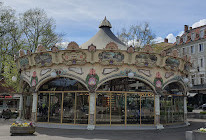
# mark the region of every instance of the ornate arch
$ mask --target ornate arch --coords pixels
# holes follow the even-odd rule
[[[182,85],[184,90],[183,94],[184,92],[184,95],[186,95],[187,89],[187,87],[183,81],[182,78],[178,76],[179,77],[176,77],[170,80],[165,83],[164,84],[162,89],[165,89],[166,86],[172,83],[178,83]]]
[[[157,94],[156,90],[152,82],[149,80],[145,78],[140,75],[136,75],[132,78],[135,79],[136,79],[146,84],[151,87],[151,89],[155,92],[153,93]],[[105,78],[99,81],[99,82],[95,91],[97,91],[100,86],[104,83],[111,80],[119,78],[129,77],[127,76],[123,76],[116,74],[118,75],[113,75]]]
[[[66,74],[64,75],[60,75],[56,77],[62,77],[69,78],[76,80],[85,86],[88,91],[89,91],[88,87],[84,80],[74,75],[70,74]],[[38,91],[41,86],[47,82],[51,80],[57,78],[55,77],[56,78],[54,78],[49,75],[47,75],[47,76],[39,80],[38,85],[36,87],[35,91]]]

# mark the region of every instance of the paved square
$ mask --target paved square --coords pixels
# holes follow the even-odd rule
[[[147,130],[143,131],[131,130],[112,131],[106,130],[96,130],[92,131],[84,130],[77,130],[61,129],[41,128],[37,128],[34,136],[10,136],[9,128],[13,121],[3,120],[1,118],[0,123],[0,140],[52,140],[65,140],[63,139],[72,140],[90,140],[88,139],[96,140],[185,140],[185,131],[188,131],[200,128],[201,127],[205,127],[205,125],[206,121],[202,120],[204,122],[198,122],[194,120],[192,121],[190,126],[186,127],[178,128],[169,128],[162,130]]]

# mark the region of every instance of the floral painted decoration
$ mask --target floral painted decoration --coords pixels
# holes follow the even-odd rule
[[[198,129],[199,131],[204,132],[206,133],[206,128],[202,128]]]
[[[154,80],[154,84],[157,89],[161,89],[163,84],[163,80],[160,74],[160,72],[157,72],[156,74],[156,78]]]
[[[38,78],[36,74],[36,71],[34,71],[31,79],[31,86],[34,87],[36,86],[38,82]]]
[[[86,78],[86,82],[91,92],[92,90],[92,93],[95,89],[99,81],[99,77],[96,73],[95,69],[91,68],[93,69],[90,69],[90,73],[88,74]]]
[[[13,127],[34,127],[33,123],[31,122],[29,123],[14,123],[10,126]]]
[[[89,47],[88,45],[88,51],[91,52],[95,52],[96,50],[96,45],[95,47],[92,43]]]

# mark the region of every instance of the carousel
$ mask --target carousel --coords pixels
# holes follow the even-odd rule
[[[187,77],[191,63],[189,57],[179,58],[177,49],[170,54],[166,54],[165,50],[160,53],[155,53],[149,44],[139,51],[135,50],[132,46],[128,47],[117,38],[110,30],[111,26],[110,22],[105,18],[99,26],[99,31],[91,39],[80,46],[74,42],[70,42],[65,50],[61,50],[54,46],[50,50],[46,50],[45,46],[39,45],[35,53],[29,51],[19,50],[19,56],[15,61],[20,72],[22,92],[25,88],[29,92],[21,97],[20,109],[20,117],[24,117],[24,100],[23,96],[30,97],[30,113],[31,118],[38,126],[60,126],[73,128],[78,127],[91,130],[104,128],[105,129],[116,128],[120,127],[124,129],[131,128],[136,128],[140,129],[146,127],[156,129],[161,129],[168,125],[183,125],[187,124],[187,95],[188,81]]]

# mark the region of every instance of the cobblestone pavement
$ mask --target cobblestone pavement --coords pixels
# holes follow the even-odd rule
[[[4,120],[0,119],[0,140],[52,140],[65,140],[63,139],[72,140],[90,140],[88,139],[97,140],[185,140],[185,131],[188,131],[200,128],[201,127],[205,127],[205,120],[190,120],[191,125],[187,127],[177,128],[169,128],[162,130],[132,130],[125,130],[127,131],[121,130],[110,131],[106,130],[96,130],[92,131],[84,130],[72,130],[64,129],[44,128],[37,128],[35,134],[31,136],[10,136],[9,129],[10,126],[14,120]]]

